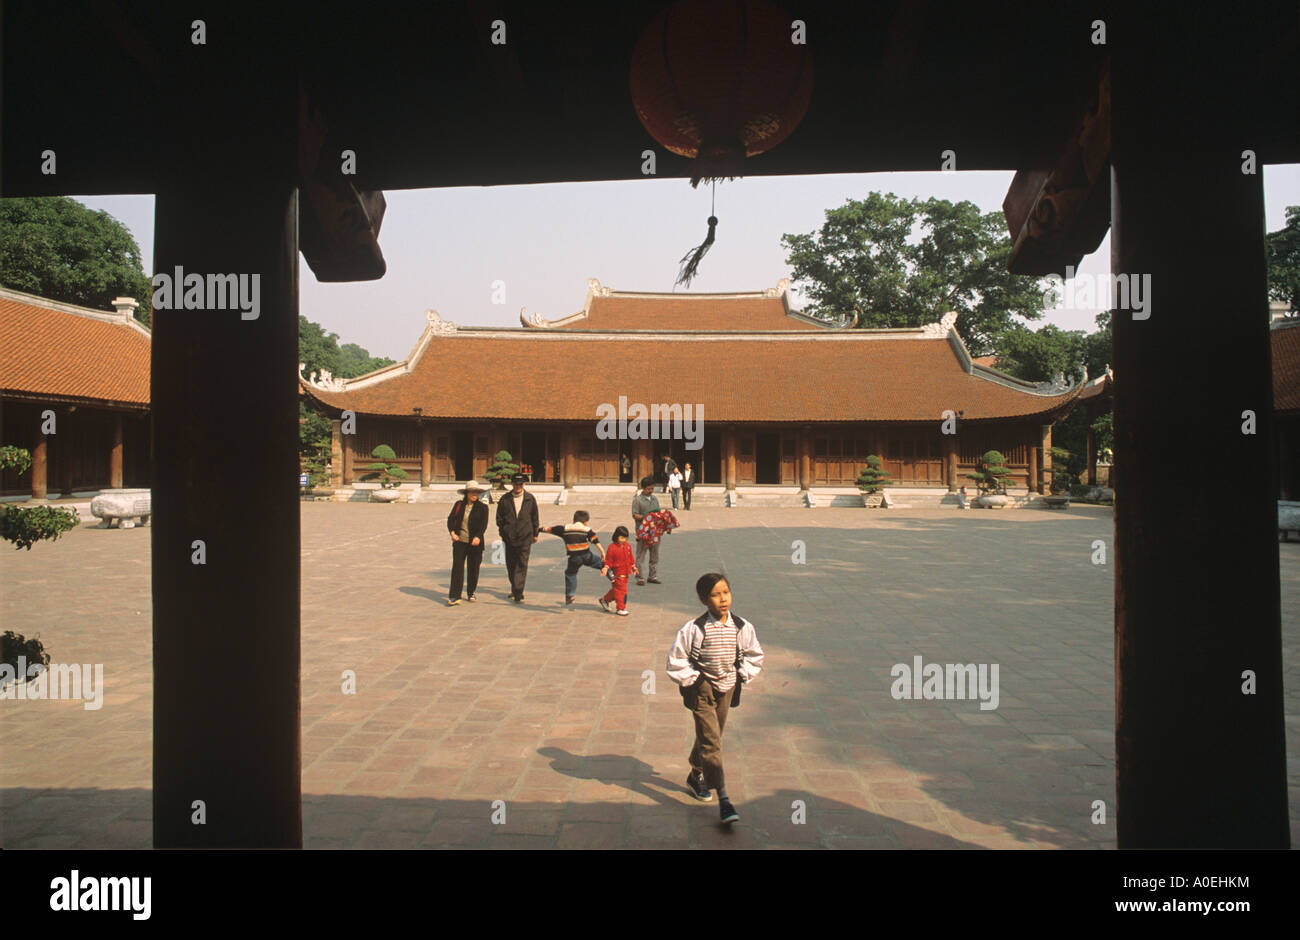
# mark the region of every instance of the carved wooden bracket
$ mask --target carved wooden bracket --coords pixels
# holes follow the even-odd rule
[[[1007,269],[1013,273],[1039,275],[1064,274],[1067,266],[1077,267],[1084,255],[1096,250],[1110,225],[1110,77],[1108,58],[1102,65],[1093,106],[1077,121],[1051,169],[1022,169],[1017,172],[1002,206],[1014,245]]]
[[[359,191],[342,171],[342,148],[323,114],[311,102],[305,89],[300,89],[299,132],[300,203],[299,210],[299,247],[317,279],[323,282],[344,282],[379,279],[386,271],[386,264],[377,240],[386,206],[382,191]]]

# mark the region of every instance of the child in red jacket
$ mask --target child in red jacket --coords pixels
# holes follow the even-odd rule
[[[627,616],[626,602],[628,590],[628,578],[635,573],[639,574],[639,569],[636,565],[633,551],[629,543],[629,530],[624,526],[618,526],[614,533],[611,546],[605,555],[602,575],[609,574],[613,583],[611,589],[598,601],[605,610],[610,611],[610,602],[616,602],[618,615]]]

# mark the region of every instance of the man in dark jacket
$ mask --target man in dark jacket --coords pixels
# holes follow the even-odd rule
[[[455,503],[446,521],[453,543],[453,556],[451,582],[448,598],[448,606],[459,605],[466,566],[468,570],[467,601],[474,602],[484,544],[484,537],[488,522],[489,511],[479,498],[487,490],[472,481],[459,491],[463,498]]]
[[[513,489],[499,501],[496,516],[496,523],[504,545],[508,576],[511,584],[512,598],[517,604],[523,601],[528,562],[532,544],[538,541],[540,528],[537,502],[534,496],[524,490],[525,476],[518,472],[512,478]]]

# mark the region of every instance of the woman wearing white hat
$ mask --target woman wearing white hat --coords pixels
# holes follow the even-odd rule
[[[451,583],[448,599],[448,606],[454,606],[460,603],[466,565],[468,569],[467,601],[474,602],[484,545],[484,535],[488,523],[489,511],[480,500],[480,495],[488,490],[471,481],[458,492],[464,497],[455,503],[448,517],[447,526],[453,542],[453,554]]]

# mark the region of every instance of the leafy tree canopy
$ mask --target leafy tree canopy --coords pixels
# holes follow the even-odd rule
[[[1292,310],[1300,310],[1300,206],[1288,206],[1285,211],[1286,223],[1282,229],[1266,235],[1266,247],[1268,263],[1268,287],[1270,301],[1288,301]]]
[[[947,310],[958,312],[957,331],[975,357],[996,352],[996,339],[1013,326],[1013,314],[1030,321],[1041,318],[1044,285],[1039,278],[1008,273],[1006,267],[1012,248],[1001,212],[983,213],[970,201],[902,199],[894,194],[872,193],[862,200],[848,200],[842,207],[826,210],[826,220],[819,232],[782,236],[794,280],[807,285],[808,314],[831,319],[852,315],[856,304],[864,314],[860,327],[915,327],[938,320]]]
[[[43,198],[26,197],[0,200],[0,285],[55,300],[105,311],[111,310],[113,298],[129,295],[140,304],[134,315],[147,326],[151,321],[152,282],[143,269],[140,250],[129,230],[106,211],[94,211],[67,197]]]

